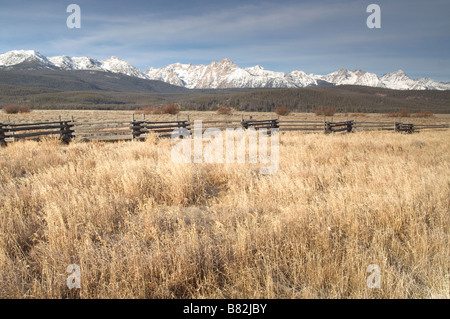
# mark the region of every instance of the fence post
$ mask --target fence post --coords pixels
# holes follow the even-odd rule
[[[135,140],[140,140],[140,135],[142,134],[141,129],[144,127],[140,124],[143,123],[139,121],[135,121],[134,117],[134,113],[133,115],[132,122],[131,121],[132,129],[132,139]]]
[[[330,123],[331,122],[324,122],[324,133],[327,134],[332,133],[332,129]]]
[[[73,126],[73,124],[69,124],[68,121],[61,121],[59,122],[61,127],[60,130],[60,140],[65,144],[69,144],[71,141],[73,137],[72,133],[75,132],[71,129]]]
[[[270,127],[270,129],[275,128],[279,128],[279,124],[277,123],[279,123],[278,119],[271,119],[270,122],[271,122]]]
[[[5,135],[3,128],[3,123],[0,123],[0,146],[6,146]]]
[[[271,116],[270,124],[270,128],[267,129],[268,136],[269,134],[270,136],[272,132],[271,129],[279,129],[279,120],[277,119],[272,119],[272,118]]]
[[[177,125],[178,130],[180,133],[179,138],[181,139],[185,137],[183,136],[185,135],[181,134],[181,129],[187,129],[187,122],[185,121],[179,121]]]
[[[347,121],[347,131],[348,133],[352,132],[353,128],[353,123],[354,125],[353,121]]]

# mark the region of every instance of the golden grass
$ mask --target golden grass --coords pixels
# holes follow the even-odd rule
[[[145,142],[98,143],[73,143],[66,147],[55,141],[13,143],[0,151],[0,298],[207,298],[449,298],[450,160],[450,131],[438,131],[407,135],[389,132],[365,132],[343,135],[285,133],[280,135],[280,168],[276,175],[261,175],[257,164],[174,164],[171,160],[171,140],[152,138]],[[75,263],[81,267],[81,288],[75,292],[68,289],[66,267]],[[381,268],[381,289],[371,289],[366,286],[366,267],[375,263]]]

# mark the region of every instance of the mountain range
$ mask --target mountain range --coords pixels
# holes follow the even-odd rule
[[[197,65],[176,63],[160,68],[149,68],[143,72],[129,63],[114,56],[102,61],[88,57],[72,57],[64,56],[46,57],[35,50],[13,50],[0,55],[0,70],[30,71],[35,70],[94,71],[118,74],[140,79],[162,81],[175,86],[191,89],[268,88],[298,88],[337,85],[353,85],[402,90],[450,90],[450,83],[438,82],[429,78],[411,79],[401,69],[381,76],[358,69],[351,71],[344,68],[326,75],[308,74],[302,71],[298,70],[287,73],[267,70],[258,65],[250,68],[241,68],[226,58],[208,65]]]

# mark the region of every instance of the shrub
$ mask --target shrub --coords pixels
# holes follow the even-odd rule
[[[408,110],[404,109],[402,110],[401,110],[397,113],[399,113],[399,117],[410,117],[410,112]]]
[[[385,114],[385,117],[410,117],[410,114],[408,110],[404,109],[396,112],[393,112]]]
[[[324,116],[322,115],[329,116],[333,116],[335,113],[335,109],[333,108],[328,108],[324,110],[322,109],[317,109],[315,112],[316,115],[319,116]]]
[[[222,106],[217,110],[217,114],[224,115],[231,115],[232,113],[232,109],[230,107],[226,106]]]
[[[418,112],[411,115],[412,117],[421,118],[427,118],[432,117],[435,115],[430,111],[425,111],[423,112]]]
[[[333,116],[335,113],[335,109],[333,108],[327,108],[326,110],[325,108],[324,114],[325,112],[325,116]]]
[[[11,104],[3,107],[3,111],[8,114],[27,113],[29,113],[31,110],[29,106],[25,105],[19,105]]]
[[[285,106],[280,106],[276,108],[275,112],[277,115],[284,116],[291,114],[289,113],[291,112],[289,107]]]
[[[179,107],[175,104],[168,104],[162,108],[162,113],[166,114],[170,114],[174,115],[179,113]]]

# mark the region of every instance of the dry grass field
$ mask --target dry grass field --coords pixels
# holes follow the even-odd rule
[[[0,149],[0,298],[317,298],[450,298],[450,283],[450,130],[405,134],[386,132],[361,132],[339,135],[280,133],[280,161],[278,173],[271,175],[261,175],[257,164],[176,164],[171,161],[171,140],[151,137],[146,142],[90,143],[61,144],[57,141],[17,142]],[[81,289],[68,290],[66,267],[75,263],[81,268]],[[381,288],[367,287],[367,267],[372,264],[380,265]],[[49,110],[16,115],[44,119]],[[127,118],[132,112],[114,112]],[[76,113],[78,117],[89,116],[86,112]],[[109,119],[102,112],[101,119]]]
[[[134,111],[102,110],[33,110],[31,113],[7,114],[0,111],[0,123],[6,123],[9,121],[17,123],[29,122],[50,121],[58,120],[59,116],[64,120],[69,120],[73,117],[75,121],[80,122],[98,121],[119,120],[131,120],[134,112],[137,120],[143,116]],[[389,122],[402,121],[415,124],[450,124],[450,114],[437,114],[429,118],[416,118],[412,117],[404,118],[385,117],[384,114],[364,113],[337,113],[332,117],[326,117],[327,121],[338,121],[349,120],[362,121]],[[251,116],[255,119],[269,119],[279,117],[273,112],[245,112],[235,111],[230,115],[219,115],[215,112],[211,111],[181,111],[177,117],[181,120],[185,120],[189,118],[191,121],[196,120],[240,120],[243,116],[246,120]],[[280,121],[289,120],[322,121],[324,118],[313,113],[292,113],[287,116],[280,116]],[[166,114],[160,114],[150,115],[146,114],[146,119],[154,121],[173,121],[177,116]]]

